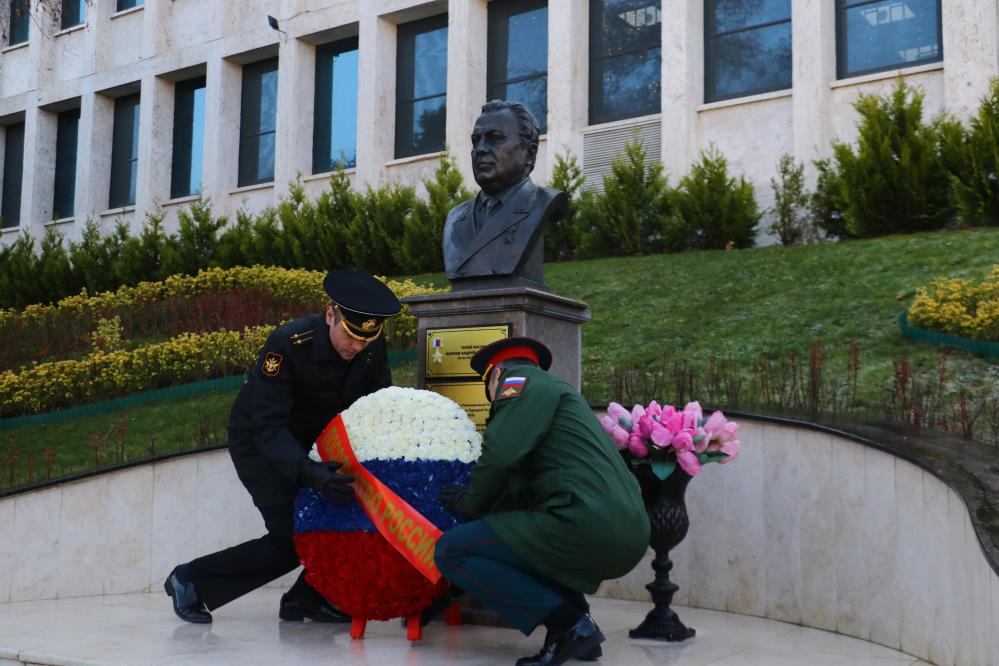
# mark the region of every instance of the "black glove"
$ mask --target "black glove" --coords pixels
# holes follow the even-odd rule
[[[298,480],[301,485],[309,486],[334,503],[345,504],[354,498],[354,488],[348,484],[354,480],[352,476],[336,473],[343,464],[339,462],[328,462],[318,463],[306,458],[299,471]]]
[[[437,498],[439,503],[444,507],[460,518],[466,518],[467,514],[464,511],[464,503],[467,487],[456,485],[449,485],[443,487],[439,490]]]

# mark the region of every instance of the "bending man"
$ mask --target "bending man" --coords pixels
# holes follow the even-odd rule
[[[636,565],[648,548],[650,527],[638,484],[587,404],[573,387],[546,374],[552,359],[549,349],[531,338],[507,338],[483,348],[470,361],[486,383],[486,393],[492,404],[481,455],[473,469],[468,489],[452,487],[442,490],[440,501],[457,514],[477,519],[445,532],[436,546],[435,561],[446,578],[475,596],[528,636],[541,623],[548,629],[541,653],[518,660],[518,666],[552,666],[572,658],[597,659],[604,637],[590,616],[584,593],[594,593],[602,580],[622,576]]]

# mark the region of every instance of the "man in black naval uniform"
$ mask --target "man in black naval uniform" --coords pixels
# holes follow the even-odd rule
[[[353,497],[352,477],[337,473],[340,463],[318,463],[307,458],[310,447],[331,419],[359,398],[392,384],[385,343],[381,335],[384,320],[399,313],[402,305],[388,287],[370,275],[341,269],[327,274],[323,285],[331,301],[323,314],[304,317],[277,328],[267,340],[234,403],[228,426],[229,450],[238,475],[262,515],[267,533],[263,536],[175,567],[165,582],[165,591],[172,597],[175,613],[186,622],[211,623],[211,611],[295,569],[300,563],[293,544],[294,502],[300,487],[308,485],[336,503],[348,503]],[[329,604],[305,580],[303,572],[281,600],[279,616],[283,620],[349,621],[349,617]]]

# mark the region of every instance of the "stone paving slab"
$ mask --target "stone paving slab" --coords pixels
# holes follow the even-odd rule
[[[161,593],[104,596],[0,604],[0,666],[23,664],[51,666],[135,666],[148,664],[205,665],[342,664],[346,666],[432,666],[450,664],[474,666],[513,664],[518,657],[535,652],[543,636],[540,631],[526,639],[514,630],[472,626],[450,627],[436,621],[425,629],[423,641],[410,643],[400,622],[370,622],[365,640],[351,640],[346,625],[282,622],[275,617],[281,589],[261,589],[217,611],[213,625],[190,625],[174,617],[168,598]],[[680,645],[628,639],[627,630],[640,622],[649,607],[642,603],[592,598],[593,615],[608,638],[600,664],[610,666],[676,665],[681,666],[801,666],[908,666],[927,663],[891,649],[844,636],[760,618],[694,609],[678,609],[683,619],[697,629],[697,637]]]

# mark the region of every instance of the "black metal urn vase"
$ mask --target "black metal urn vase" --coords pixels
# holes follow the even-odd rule
[[[686,537],[689,523],[684,497],[685,491],[691,477],[678,467],[664,481],[655,476],[648,465],[639,465],[632,468],[639,482],[651,525],[650,544],[656,554],[651,566],[655,573],[654,581],[645,586],[651,594],[654,606],[640,625],[628,633],[631,638],[642,638],[676,642],[685,640],[695,635],[695,630],[684,625],[670,607],[674,594],[680,588],[668,578],[673,565],[668,553]]]

